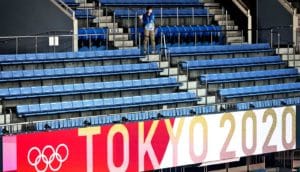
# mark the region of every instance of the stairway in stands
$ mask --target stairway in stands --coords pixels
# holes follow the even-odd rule
[[[244,41],[244,37],[239,29],[240,28],[236,25],[234,20],[231,20],[231,18],[230,14],[227,14],[226,16],[226,10],[222,7],[220,3],[216,3],[215,0],[203,0],[204,4],[204,7],[209,10],[209,13],[214,15],[214,19],[218,22],[219,25],[223,27],[224,30],[228,30],[226,32],[226,41],[228,44],[243,43]]]

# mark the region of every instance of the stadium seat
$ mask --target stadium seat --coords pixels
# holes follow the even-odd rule
[[[181,62],[180,67],[184,70],[196,70],[209,69],[226,68],[243,67],[256,66],[274,64],[284,64],[280,56],[266,56],[262,57],[258,57],[240,58],[218,59],[216,60],[201,60],[185,61]],[[205,79],[207,78],[208,79],[206,76]]]
[[[282,78],[295,77],[299,76],[298,71],[297,69],[278,69],[276,70],[267,70],[259,71],[243,72],[229,73],[215,74],[211,74],[201,75],[200,78],[201,83],[205,84],[206,83],[210,84],[234,82],[252,81],[256,81],[270,79],[278,79]]]
[[[137,59],[143,57],[139,49],[132,48],[134,49],[114,50],[103,50],[99,51],[81,52],[70,52],[54,53],[56,54],[50,53],[46,53],[28,54],[6,55],[0,55],[0,64],[3,65],[24,64],[44,63],[63,62],[70,62],[85,61],[106,60],[112,60],[129,59],[133,58]]]
[[[103,76],[117,75],[146,73],[161,72],[162,70],[158,68],[158,64],[154,62],[151,63],[133,64],[105,66],[80,67],[66,68],[47,69],[31,70],[6,71],[0,72],[0,82],[23,81],[35,80],[50,79],[74,78],[80,77]]]
[[[75,11],[75,15],[77,19],[93,19],[95,18],[94,14],[93,16],[90,9],[76,9]]]
[[[280,84],[261,86],[244,87],[234,88],[220,89],[218,92],[218,93],[221,97],[226,99],[233,98],[244,97],[253,96],[264,95],[275,94],[290,93],[299,92],[300,90],[300,83],[286,83],[284,84]]]
[[[132,6],[130,7],[148,6],[150,5],[155,7],[158,6],[195,6],[195,7],[199,6],[203,6],[202,0],[143,0],[145,1],[129,0],[124,1],[122,0],[100,0],[101,5],[104,6],[125,7]]]
[[[162,9],[164,10],[158,9],[154,9],[153,12],[157,17],[161,17],[159,16],[166,17],[176,17],[178,13],[179,17],[191,17],[194,15],[195,17],[202,16],[206,16],[207,18],[208,14],[210,16],[207,9],[199,8],[193,8],[195,9],[190,8],[188,9],[179,9],[177,13],[177,9]],[[138,15],[141,15],[145,13],[145,10],[143,9],[116,9],[114,12],[116,17],[123,18],[134,18]]]
[[[180,93],[161,94],[155,95],[148,95],[129,97],[122,97],[122,103],[115,104],[115,101],[121,99],[119,98],[97,99],[91,100],[73,101],[69,102],[49,103],[42,104],[22,105],[17,105],[17,113],[19,117],[24,117],[44,115],[50,115],[63,113],[80,112],[100,110],[111,109],[116,109],[132,107],[146,106],[159,105],[171,104],[185,102],[195,102],[199,100],[196,95],[196,94],[188,92],[182,92]],[[93,101],[93,106],[85,104],[88,101]],[[49,106],[50,104],[50,109],[40,108],[43,106]],[[70,103],[71,107],[63,106]],[[137,98],[140,101],[132,101]]]
[[[0,98],[8,100],[17,99],[29,98],[44,97],[54,96],[71,95],[93,93],[99,93],[119,91],[133,90],[154,89],[164,88],[177,87],[181,85],[181,84],[177,82],[176,78],[172,77],[173,78],[157,78],[137,80],[111,81],[113,82],[100,82],[92,83],[74,84],[60,85],[33,87],[8,88],[0,89]]]
[[[224,54],[241,53],[254,52],[252,51],[261,52],[271,52],[275,51],[271,48],[269,44],[266,44],[262,43],[263,44],[246,44],[232,45],[228,45],[200,46],[177,47],[170,47],[169,50],[171,54],[171,58],[173,56],[190,56],[199,55],[218,54]]]

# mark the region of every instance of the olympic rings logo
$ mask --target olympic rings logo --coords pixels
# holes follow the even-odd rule
[[[56,149],[52,146],[48,145],[46,146],[41,150],[37,147],[33,147],[28,151],[27,158],[29,164],[35,168],[36,172],[46,172],[48,169],[54,172],[58,171],[61,169],[62,165],[67,159],[69,155],[69,151],[68,147],[64,144],[61,144],[56,147]],[[61,153],[65,154],[63,155],[59,154]]]

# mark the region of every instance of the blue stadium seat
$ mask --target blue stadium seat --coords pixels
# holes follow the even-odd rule
[[[284,64],[280,56],[264,56],[262,57],[258,57],[238,58],[221,59],[213,60],[204,60],[186,61],[182,62],[180,66],[184,70],[188,69],[191,70],[211,69],[221,68],[225,68],[244,67],[253,66],[266,65],[275,64],[273,65]]]
[[[92,15],[92,13],[90,9],[76,9],[75,11],[75,15],[77,19],[94,19],[95,17],[96,16]]]
[[[158,105],[165,104],[169,104],[185,102],[194,102],[198,100],[196,94],[188,92],[183,92],[181,93],[160,94],[158,95],[147,95],[131,97],[122,97],[123,101],[123,104],[114,104],[115,100],[120,98],[95,99],[93,100],[73,101],[69,102],[49,103],[40,104],[26,105],[17,105],[17,113],[19,117],[35,116],[44,115],[58,114],[62,113],[81,112],[95,110],[113,109],[133,107],[146,106]],[[50,105],[50,109],[42,109],[39,107],[43,106],[44,107]],[[65,107],[66,104],[72,104],[72,107]],[[139,102],[135,101],[134,103],[133,99],[136,99],[139,98]],[[93,106],[91,105],[91,101],[93,101]],[[160,98],[153,98],[157,96]]]
[[[173,56],[188,56],[199,55],[218,54],[226,54],[239,53],[254,52],[252,51],[261,52],[271,52],[275,51],[271,48],[269,44],[261,43],[263,44],[247,44],[233,45],[229,45],[201,46],[178,47],[170,47],[169,49],[172,57]]]
[[[243,97],[252,96],[264,95],[275,94],[290,93],[299,92],[300,90],[300,83],[286,83],[284,84],[280,84],[261,86],[244,87],[234,88],[220,89],[218,92],[218,94],[222,97],[226,99],[233,98]]]
[[[236,82],[247,81],[256,81],[270,79],[286,78],[291,77],[295,77],[299,76],[298,71],[297,69],[278,69],[276,70],[267,70],[259,71],[243,72],[229,73],[215,74],[211,74],[201,75],[200,77],[200,81],[205,84],[206,83],[215,83],[213,84],[220,83]]]
[[[8,71],[4,71],[0,72],[0,82],[21,81],[37,80],[48,79],[75,78],[89,76],[105,76],[114,75],[133,74],[146,73],[161,72],[162,70],[158,68],[158,64],[154,62],[152,63],[132,64],[124,65],[102,66],[82,67],[64,68],[48,69],[30,70]],[[26,75],[23,74],[26,73]]]
[[[3,65],[27,64],[44,63],[65,62],[89,61],[102,60],[110,60],[131,59],[138,59],[143,57],[139,49],[133,48],[134,49],[114,50],[103,50],[99,51],[83,52],[78,52],[56,53],[55,55],[52,53],[43,53],[31,54],[31,58],[29,59],[24,59],[27,54],[7,55],[0,55],[0,64]],[[25,74],[31,74],[29,73],[34,71],[29,71]]]
[[[165,0],[143,0],[145,1],[129,0],[124,1],[122,0],[101,0],[100,2],[102,6],[109,6],[122,7],[122,6],[126,7],[130,6],[133,7],[137,7],[141,6],[141,7],[150,5],[155,7],[168,6],[195,6],[195,7],[199,6],[203,6],[202,0],[171,0],[173,1]]]
[[[192,17],[192,15],[197,16],[195,17],[203,16],[207,17],[208,15],[210,16],[207,9],[199,8],[194,8],[194,12],[192,8],[188,8],[190,9],[179,9],[178,11],[178,15],[181,17]],[[116,17],[125,18],[135,18],[137,14],[138,15],[141,15],[145,13],[145,10],[143,9],[129,9],[131,10],[125,9],[116,9],[114,12],[116,16]],[[164,17],[176,17],[177,15],[177,9],[162,9],[164,10],[159,9],[155,9],[154,8],[153,13],[158,17],[162,15]]]

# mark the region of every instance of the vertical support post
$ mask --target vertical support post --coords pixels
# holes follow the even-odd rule
[[[160,10],[161,14],[160,15],[160,26],[164,25],[163,24],[163,8],[161,6]]]
[[[277,37],[278,35],[278,46],[277,44],[278,48],[278,52],[279,54],[280,45],[280,41],[281,37],[280,39],[280,34],[279,31]]]
[[[127,28],[131,27],[129,25],[130,15],[129,17],[130,13],[129,8],[127,8],[127,15],[128,13],[127,20]]]
[[[177,9],[176,13],[177,25],[178,27],[179,24],[179,10],[177,6],[176,11]]]
[[[18,39],[18,37],[16,37],[16,54],[18,54],[18,49],[19,45],[17,44],[19,44]]]
[[[228,43],[227,39],[228,41],[227,37],[228,23],[228,13],[226,9],[225,14],[225,20],[226,18],[225,23],[225,29],[226,41],[226,45]]]
[[[273,47],[273,29],[271,29],[270,32],[270,43],[272,49]]]
[[[135,32],[134,30],[135,34],[134,32],[135,36],[135,40],[137,46],[138,36],[138,19],[137,12],[135,12]],[[140,43],[140,42],[139,41],[139,43]],[[140,48],[140,47],[139,46],[139,48]]]
[[[38,51],[38,39],[36,35],[35,37],[35,53],[39,52]]]
[[[247,14],[248,18],[248,43],[251,44],[252,44],[252,17],[249,9],[247,12],[248,16]]]
[[[195,25],[195,10],[193,6],[192,9],[192,25]]]

